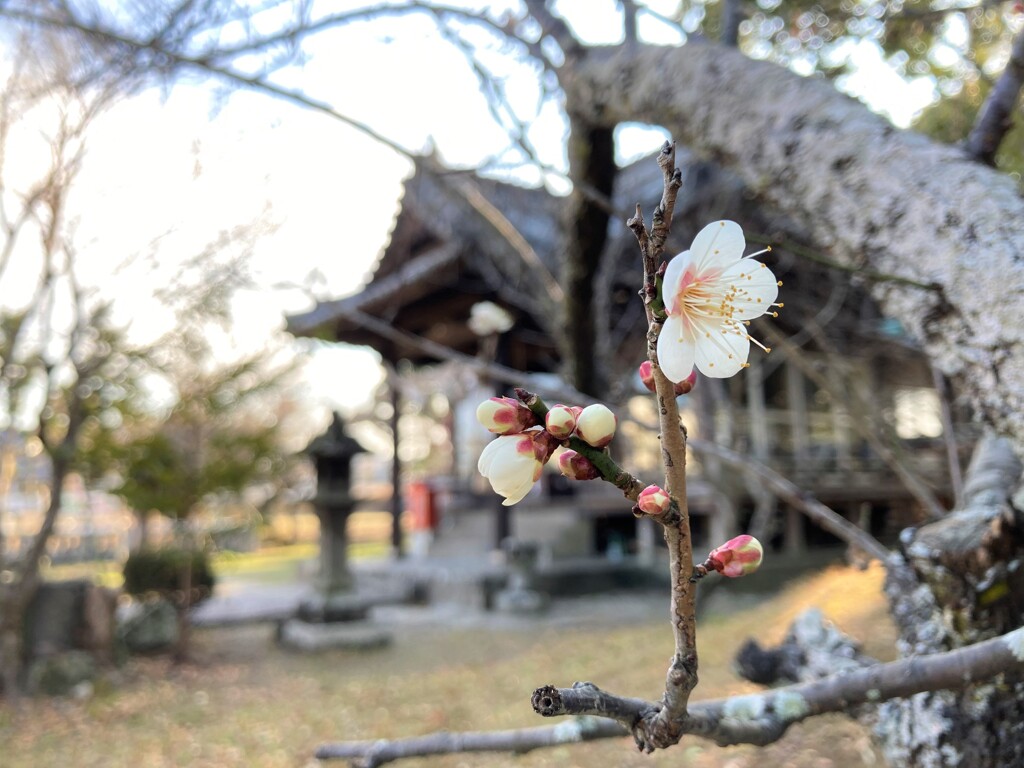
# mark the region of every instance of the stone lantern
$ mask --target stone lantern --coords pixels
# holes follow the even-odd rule
[[[353,578],[348,568],[346,524],[356,502],[351,493],[351,461],[357,454],[367,452],[357,441],[345,434],[343,419],[336,413],[327,431],[313,440],[306,450],[316,466],[317,482],[314,504],[320,523],[320,592],[327,597],[350,591],[353,586]]]
[[[314,651],[332,648],[373,648],[386,644],[390,639],[389,633],[369,621],[368,614],[376,600],[357,592],[354,578],[348,567],[346,523],[356,503],[351,493],[351,464],[353,457],[366,450],[344,432],[344,421],[336,414],[326,432],[313,440],[305,451],[315,463],[317,474],[317,487],[313,502],[320,521],[320,571],[316,593],[301,603],[296,615],[282,624],[279,629],[279,639],[285,646],[304,651]]]

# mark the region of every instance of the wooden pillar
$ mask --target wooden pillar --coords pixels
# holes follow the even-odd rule
[[[393,439],[393,456],[391,478],[393,491],[391,501],[391,513],[392,517],[391,534],[391,543],[392,555],[396,560],[404,557],[402,539],[402,531],[401,522],[403,507],[401,460],[399,454],[400,433],[399,428],[401,401],[396,372],[390,370],[389,375],[390,402],[392,407],[391,424]]]
[[[837,468],[844,470],[849,470],[853,468],[852,453],[852,436],[850,428],[851,415],[847,404],[842,397],[832,395],[830,407],[833,421],[833,430],[837,459]],[[835,366],[830,366],[828,370],[832,393],[844,393],[846,389],[839,372]]]
[[[787,362],[784,366],[786,379],[787,407],[791,432],[793,460],[798,473],[805,464],[810,455],[810,429],[807,405],[807,395],[804,377],[797,367]]]

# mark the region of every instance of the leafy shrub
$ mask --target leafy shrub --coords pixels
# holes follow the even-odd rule
[[[215,581],[207,553],[201,550],[192,550],[168,547],[156,549],[144,549],[129,555],[124,567],[124,588],[127,593],[137,595],[156,592],[178,603],[193,605],[211,594]],[[190,594],[186,596],[183,590],[187,568],[191,568]]]

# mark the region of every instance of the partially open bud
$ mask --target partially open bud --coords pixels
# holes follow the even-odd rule
[[[499,436],[484,448],[478,461],[478,471],[488,479],[494,491],[505,498],[502,505],[509,506],[523,499],[536,481],[540,478],[543,467],[557,446],[557,442],[543,430],[533,430],[522,434]]]
[[[547,431],[556,438],[561,439],[565,439],[571,436],[576,427],[577,419],[577,415],[571,407],[564,405],[558,404],[551,407],[545,417],[545,423]]]
[[[662,515],[669,509],[671,502],[669,495],[661,487],[651,484],[638,494],[637,506],[643,513],[654,516]]]
[[[734,538],[712,551],[704,564],[706,568],[715,570],[727,577],[734,578],[750,574],[758,569],[763,559],[763,547],[757,539],[749,535],[741,535]]]
[[[575,451],[569,450],[565,450],[559,455],[558,460],[559,469],[564,476],[570,479],[577,480],[591,480],[600,477],[600,473],[592,462],[584,456]]]
[[[617,419],[610,409],[600,403],[585,407],[577,419],[576,431],[580,438],[593,447],[600,448],[610,443],[616,431]]]
[[[643,361],[639,367],[639,374],[642,382],[647,389],[651,392],[655,392],[656,388],[653,371],[653,364],[649,361]],[[674,384],[674,392],[676,396],[687,394],[693,389],[696,381],[697,372],[695,368],[686,378],[679,382]]]
[[[537,425],[536,416],[524,405],[511,397],[492,397],[480,404],[477,409],[476,414],[478,421],[491,432],[502,435],[517,434],[528,428]]]

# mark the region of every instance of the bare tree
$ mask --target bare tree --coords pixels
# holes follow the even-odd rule
[[[86,133],[91,123],[112,101],[116,92],[105,88],[84,90],[60,75],[73,71],[74,54],[56,47],[43,54],[53,66],[44,65],[25,44],[16,69],[0,95],[0,223],[4,237],[0,258],[0,285],[17,285],[18,277],[31,276],[27,293],[4,290],[0,316],[0,415],[4,429],[36,438],[49,462],[48,499],[43,519],[28,549],[21,556],[9,560],[0,546],[0,569],[8,577],[0,582],[0,677],[5,695],[17,696],[23,651],[21,645],[23,616],[40,582],[40,565],[60,512],[65,477],[82,463],[84,442],[98,440],[112,425],[119,424],[136,388],[137,366],[121,332],[110,319],[110,306],[81,284],[76,268],[76,252],[67,204],[84,155]],[[19,148],[12,136],[22,121],[43,128],[50,162],[30,179],[18,178],[10,166],[11,154]]]

